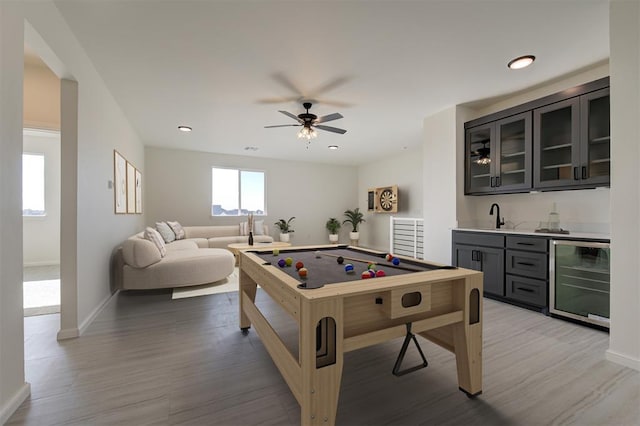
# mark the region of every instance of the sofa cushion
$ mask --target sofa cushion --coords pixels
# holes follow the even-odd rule
[[[165,243],[170,243],[176,240],[176,236],[174,232],[169,225],[165,222],[156,222],[156,230],[159,232],[163,239]]]
[[[178,250],[195,250],[199,248],[196,240],[192,239],[184,239],[180,240],[176,240],[171,243],[166,245],[167,253]]]
[[[166,255],[166,247],[163,239],[159,232],[154,229],[150,227],[145,227],[144,238],[154,243],[158,249],[162,258]]]
[[[185,238],[185,232],[183,228],[179,222],[175,221],[167,221],[168,226],[171,228],[175,235],[175,240],[180,240]]]
[[[205,238],[222,237],[239,236],[239,230],[238,225],[224,225],[222,226],[192,226],[184,227],[186,238]]]
[[[122,246],[122,254],[124,262],[129,265],[136,268],[144,268],[158,262],[162,259],[160,252],[155,243],[143,238],[137,237],[131,237],[124,242]]]

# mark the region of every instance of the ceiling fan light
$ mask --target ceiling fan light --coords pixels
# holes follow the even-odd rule
[[[482,156],[476,160],[476,163],[480,165],[486,165],[491,163],[491,158],[487,156]]]
[[[313,139],[317,137],[317,132],[312,128],[305,126],[298,132],[298,138],[303,138],[309,140]]]

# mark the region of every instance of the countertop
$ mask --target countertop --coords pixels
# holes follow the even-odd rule
[[[535,232],[532,230],[502,229],[470,228],[453,228],[453,230],[458,231],[472,232],[495,233],[522,235],[548,237],[546,238],[569,240],[577,239],[584,240],[605,240],[610,241],[610,234],[578,232],[571,232],[567,234],[549,233]]]

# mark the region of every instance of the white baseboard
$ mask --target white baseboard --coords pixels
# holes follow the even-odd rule
[[[28,262],[24,262],[23,265],[25,267],[49,266],[59,266],[61,262],[53,260],[49,260],[51,261],[46,261]]]
[[[60,329],[57,334],[57,341],[75,338],[79,337],[80,333],[78,328],[69,328],[65,329]]]
[[[610,349],[606,351],[606,359],[615,363],[640,371],[640,359],[631,358],[631,357],[612,351]]]
[[[102,300],[103,301],[99,304],[94,309],[80,325],[78,330],[81,336],[104,308],[113,296],[117,294],[119,290],[116,290],[114,293],[110,294]]]
[[[0,424],[5,424],[13,414],[19,407],[30,395],[30,384],[26,381],[22,387],[8,400],[6,404],[3,405],[0,411]]]

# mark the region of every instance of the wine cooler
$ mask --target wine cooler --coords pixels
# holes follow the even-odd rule
[[[553,240],[551,245],[550,260],[550,313],[607,328],[609,328],[610,282],[610,248],[609,243],[603,243],[557,240]]]

